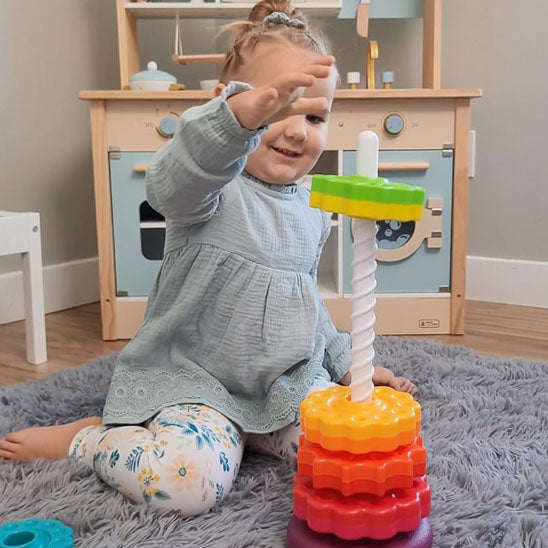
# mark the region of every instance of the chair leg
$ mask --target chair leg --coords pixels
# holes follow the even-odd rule
[[[23,284],[24,288],[27,359],[30,363],[37,364],[47,361],[47,352],[44,307],[44,298],[42,268],[40,224],[39,214],[33,213],[28,215],[28,229],[29,251],[22,254],[23,264]]]

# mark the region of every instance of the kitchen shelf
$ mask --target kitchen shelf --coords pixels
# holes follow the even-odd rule
[[[251,6],[256,2],[255,0],[248,2],[217,2],[205,3],[179,2],[125,2],[124,9],[140,18],[170,19],[175,17],[178,11],[184,18],[201,19],[247,19]],[[337,16],[342,6],[342,1],[334,2],[320,2],[294,3],[293,7],[306,11],[307,16]]]
[[[335,99],[359,100],[364,99],[448,99],[464,98],[469,99],[481,97],[482,92],[478,89],[397,89],[386,90],[382,89],[371,90],[361,89],[355,90],[337,89],[335,93]],[[204,90],[163,91],[159,92],[145,91],[101,90],[83,90],[79,92],[79,99],[90,100],[94,99],[125,100],[130,99],[134,100],[187,99],[210,100],[213,96],[213,92]]]

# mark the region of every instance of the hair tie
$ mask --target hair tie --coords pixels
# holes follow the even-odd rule
[[[286,13],[282,12],[272,12],[263,19],[263,23],[266,25],[277,25],[279,24],[300,29],[306,27],[302,20],[295,18],[290,18]]]

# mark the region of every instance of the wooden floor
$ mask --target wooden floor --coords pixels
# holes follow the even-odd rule
[[[49,362],[36,366],[26,363],[25,355],[24,321],[0,326],[0,385],[11,384],[40,378],[54,371],[82,364],[91,359],[123,348],[128,341],[105,342],[101,338],[99,303],[46,315]],[[438,335],[422,338],[429,338],[452,344],[460,344],[471,347],[478,353],[502,356],[516,356],[532,360],[548,362],[548,309],[525,307],[475,301],[467,301],[465,326],[466,334],[462,336]]]

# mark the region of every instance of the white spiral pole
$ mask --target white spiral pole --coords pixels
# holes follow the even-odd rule
[[[374,291],[376,286],[376,281],[375,277],[376,265],[375,255],[377,247],[376,242],[376,234],[377,228],[376,221],[356,218],[351,221],[354,235],[353,250],[353,271],[352,286],[353,290],[352,305],[352,324],[351,339],[352,343],[351,362],[351,401],[356,402],[370,401],[373,391],[373,362],[374,354],[373,344],[375,337],[374,327],[375,319],[374,309],[376,300]],[[357,148],[356,171],[358,175],[369,177],[378,177],[378,156],[379,142],[376,133],[369,131],[363,131],[358,135]]]

